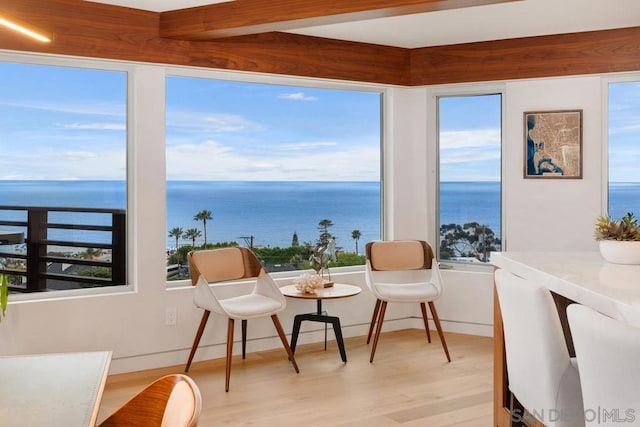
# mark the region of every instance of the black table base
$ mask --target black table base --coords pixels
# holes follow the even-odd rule
[[[299,314],[294,317],[294,323],[292,333],[291,346],[292,353],[295,353],[296,346],[301,324],[304,321],[310,321],[319,322],[332,325],[341,357],[343,362],[346,363],[347,359],[341,330],[340,319],[335,316],[328,316],[322,309],[321,300],[317,300],[318,309],[316,313]],[[325,330],[325,350],[326,348],[326,328]]]

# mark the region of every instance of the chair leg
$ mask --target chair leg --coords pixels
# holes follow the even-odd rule
[[[420,303],[422,315],[426,332],[429,344],[430,342],[431,344],[431,339],[429,327],[428,322],[428,318],[426,309],[426,305],[423,301],[422,303]]]
[[[225,388],[225,392],[229,391],[230,378],[232,357],[233,344],[234,324],[234,319],[229,317],[228,322],[228,326],[226,356],[226,367]]]
[[[441,326],[437,313],[435,306],[433,302],[428,302],[436,327],[438,333],[444,350],[449,363],[451,361],[449,353],[443,332]]]
[[[272,320],[280,338],[285,349],[289,357],[289,359],[292,363],[296,372],[299,373],[299,369],[295,360],[294,355],[286,338],[285,334],[278,317],[276,314],[271,316]]]
[[[509,422],[510,420],[509,427],[526,427],[524,420],[524,413],[525,411],[522,405],[517,399],[514,394],[510,392],[510,406],[509,404],[510,410],[510,417]]]
[[[370,359],[370,363],[374,362],[373,361],[379,337],[382,327],[386,310],[387,305],[387,301],[382,301],[381,303],[376,330],[372,347]]]
[[[366,343],[369,344],[374,328],[379,312],[381,301],[382,300],[378,299],[377,298],[373,313],[369,330],[367,338]]]
[[[201,338],[211,311],[205,310],[202,317],[199,327],[196,334],[190,354],[185,368],[185,372],[188,372]]]
[[[247,319],[243,319],[242,322],[242,359],[246,359],[246,350],[247,330]]]

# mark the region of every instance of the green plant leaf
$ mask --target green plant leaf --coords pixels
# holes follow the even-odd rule
[[[594,233],[596,240],[607,240],[630,241],[640,241],[640,226],[633,213],[629,212],[619,221],[614,220],[607,216],[600,216],[597,221]]]
[[[5,315],[8,302],[8,280],[6,275],[0,275],[0,308],[1,312],[0,317],[0,322]]]

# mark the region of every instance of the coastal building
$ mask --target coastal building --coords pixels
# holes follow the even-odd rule
[[[178,69],[200,76],[282,84],[376,89],[383,93],[383,239],[418,238],[433,242],[438,239],[438,159],[436,105],[437,97],[502,94],[501,184],[502,244],[509,251],[596,251],[593,229],[596,218],[607,211],[607,94],[609,82],[640,82],[640,3],[635,0],[573,0],[471,1],[472,6],[457,9],[458,1],[390,1],[384,10],[366,13],[381,2],[320,1],[289,16],[288,9],[296,10],[296,2],[249,2],[266,8],[228,12],[234,2],[206,5],[204,9],[161,11],[135,9],[144,2],[112,2],[118,5],[78,0],[3,0],[0,11],[53,35],[52,43],[40,44],[0,27],[0,61],[98,67],[103,63],[125,68],[129,76],[128,149],[128,278],[125,289],[86,289],[68,296],[49,293],[16,295],[0,327],[0,355],[110,349],[114,352],[111,374],[184,364],[201,314],[194,306],[191,286],[166,286],[166,256],[164,127],[165,77]],[[525,112],[582,110],[582,176],[576,179],[524,179]],[[493,335],[493,267],[475,263],[453,263],[442,271],[445,289],[437,309],[445,331],[487,336]],[[374,299],[364,291],[340,315],[345,337],[366,335]],[[224,357],[224,324],[212,324],[197,355],[198,360]],[[387,330],[423,327],[418,308],[408,306],[397,311],[396,320],[386,324]],[[331,270],[333,280],[365,287],[363,267]],[[268,332],[254,339],[265,349],[280,346]],[[177,325],[165,325],[165,309],[177,311]],[[291,283],[292,276],[285,272],[274,274],[280,285]],[[305,309],[295,301],[286,308],[289,317]],[[257,18],[256,25],[241,25],[231,17]],[[342,4],[345,12],[332,17],[323,13]],[[309,339],[323,340],[321,333]]]

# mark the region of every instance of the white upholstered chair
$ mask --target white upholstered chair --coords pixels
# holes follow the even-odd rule
[[[513,401],[514,396],[533,417],[548,427],[570,427],[584,425],[580,378],[575,359],[570,357],[557,310],[550,292],[533,281],[523,279],[503,269],[495,271],[495,281],[503,324],[509,389],[512,395],[512,424],[519,423],[525,415],[514,408]]]
[[[188,258],[192,283],[196,288],[194,292],[194,304],[204,311],[185,370],[188,371],[211,311],[215,312],[228,318],[226,360],[226,370],[225,391],[229,390],[235,318],[242,320],[242,357],[245,358],[246,350],[247,320],[270,316],[296,373],[300,372],[278,317],[277,313],[285,309],[286,300],[275,283],[264,269],[255,255],[249,248],[233,247],[189,252]],[[209,284],[216,282],[240,280],[245,281],[251,279],[255,282],[251,292],[225,299],[219,298]]]
[[[146,427],[150,426],[169,427],[193,427],[197,426],[202,406],[201,394],[198,387],[189,376],[178,374],[171,374],[157,380],[138,393],[101,423],[99,427]]]
[[[586,425],[606,426],[637,425],[640,421],[640,329],[605,316],[588,307],[572,303],[567,309],[567,313],[580,373]]]
[[[419,240],[404,240],[400,241],[378,241],[366,243],[366,283],[376,299],[374,310],[367,339],[369,344],[375,324],[377,324],[369,362],[373,361],[388,302],[419,303],[421,308],[425,329],[427,334],[428,342],[431,342],[426,309],[426,304],[428,304],[445,353],[448,361],[451,360],[435,306],[433,302],[442,294],[442,282],[437,263],[434,258],[432,249],[427,242]]]

